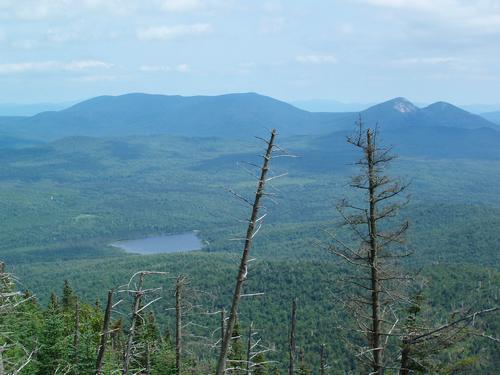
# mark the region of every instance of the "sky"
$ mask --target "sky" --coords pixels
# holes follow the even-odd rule
[[[212,95],[236,92],[256,92],[289,101],[320,98],[351,102],[377,102],[401,96],[416,102],[447,101],[458,104],[500,104],[500,0],[150,0],[0,0],[0,103],[68,102],[100,95],[114,95],[132,92],[190,95]]]

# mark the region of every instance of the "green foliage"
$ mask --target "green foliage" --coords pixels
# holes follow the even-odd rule
[[[246,207],[237,205],[221,187],[230,186],[248,197],[255,186],[244,172],[234,166],[237,160],[252,160],[259,150],[246,142],[212,139],[194,139],[156,136],[113,139],[72,138],[44,145],[0,152],[0,216],[2,220],[0,257],[8,262],[25,287],[32,290],[45,308],[33,300],[20,306],[19,313],[2,317],[3,322],[17,329],[11,339],[31,349],[40,344],[38,353],[25,372],[31,374],[42,374],[74,363],[77,355],[79,365],[71,369],[75,374],[93,370],[102,320],[102,305],[107,289],[121,285],[138,269],[166,271],[171,275],[189,274],[193,289],[203,293],[202,309],[212,311],[230,301],[240,245],[227,239],[240,236],[244,227],[232,219],[246,219]],[[336,299],[340,279],[350,275],[325,248],[332,240],[327,232],[339,233],[335,204],[339,196],[344,196],[351,155],[326,144],[328,140],[299,137],[283,141],[290,150],[305,157],[293,163],[282,161],[274,165],[277,171],[288,169],[289,177],[274,182],[280,192],[279,205],[273,206],[251,252],[258,260],[251,264],[246,288],[265,295],[242,301],[240,323],[242,327],[254,321],[266,346],[276,348],[265,356],[274,363],[268,367],[271,374],[286,369],[288,301],[295,297],[300,300],[297,343],[304,351],[304,371],[319,368],[318,341],[327,343],[331,367],[356,372],[355,362],[345,343],[351,337],[341,328],[347,320]],[[429,159],[408,153],[395,165],[391,174],[400,174],[412,180],[413,203],[405,210],[411,222],[408,245],[416,254],[402,266],[420,270],[428,284],[421,312],[430,322],[443,321],[458,305],[488,307],[495,301],[500,280],[498,271],[500,234],[499,161],[467,159]],[[158,333],[173,328],[171,282],[161,281],[163,299],[153,306],[155,319],[148,315],[137,339],[153,347],[150,359],[153,374],[173,373],[174,354],[170,338]],[[127,254],[107,244],[120,239],[162,233],[176,233],[197,228],[208,243],[202,252],[140,256]],[[479,338],[471,338],[446,351],[438,360],[443,363],[464,361],[470,374],[492,373],[500,364],[494,349]],[[105,363],[107,372],[119,369],[128,321],[114,320]],[[192,357],[185,358],[189,368],[210,368],[215,357],[190,337],[186,343],[198,349]],[[200,334],[208,337],[218,326],[218,321],[206,315],[192,315],[193,322],[209,328]],[[80,345],[74,349],[76,294],[80,304]],[[499,322],[489,317],[482,323],[487,332],[500,332]],[[241,342],[235,346],[235,358],[244,358],[244,346]],[[19,360],[25,353],[19,348],[14,348],[7,354]],[[51,292],[60,289],[62,279],[66,281],[60,301]],[[96,300],[102,303],[98,308],[89,304]]]

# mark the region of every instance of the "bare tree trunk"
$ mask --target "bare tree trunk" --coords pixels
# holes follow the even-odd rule
[[[221,327],[220,326],[221,332],[221,339],[220,337],[221,351],[222,349],[224,339],[225,331],[225,310],[223,306],[221,309],[220,323]]]
[[[294,375],[295,371],[296,350],[295,336],[296,328],[296,310],[297,306],[296,299],[293,299],[292,303],[292,307],[290,324],[289,347],[289,375]]]
[[[403,347],[401,351],[401,367],[399,373],[401,375],[410,375],[410,371],[409,367],[410,363],[410,349],[411,351],[410,345],[406,337],[402,338]]]
[[[176,283],[175,300],[176,298],[176,336],[175,340],[176,360],[175,364],[176,368],[176,374],[179,375],[181,374],[181,366],[182,344],[182,294],[183,276],[178,276]]]
[[[128,375],[129,367],[132,354],[134,337],[135,335],[135,330],[139,312],[140,304],[143,295],[144,273],[140,273],[140,279],[138,289],[135,293],[133,309],[132,311],[131,324],[129,331],[128,337],[127,344],[124,354],[123,366],[122,375]]]
[[[380,339],[381,339],[380,318],[380,300],[379,295],[380,289],[378,271],[377,223],[376,202],[376,184],[377,186],[374,155],[375,151],[375,145],[373,144],[372,129],[367,129],[367,140],[366,155],[368,167],[369,191],[369,219],[370,253],[369,258],[371,274],[371,304],[372,312],[371,347],[373,354],[373,361],[372,366],[374,374],[382,375],[382,351]]]
[[[325,373],[326,366],[325,361],[325,344],[322,344],[320,350],[320,369],[319,373],[320,375],[324,375]]]
[[[228,351],[234,327],[236,320],[238,307],[241,296],[241,292],[243,284],[246,279],[248,258],[254,235],[254,231],[257,223],[261,199],[264,194],[264,189],[266,181],[266,176],[269,169],[269,164],[273,149],[276,132],[273,128],[269,141],[267,142],[268,146],[264,157],[254,201],[245,239],[244,247],[241,260],[235,288],[233,296],[231,308],[224,338],[222,344],[216,372],[217,375],[223,375],[225,369]]]
[[[249,327],[247,342],[247,347],[246,366],[246,372],[247,374],[251,374],[252,372],[250,362],[251,364],[251,353],[252,345],[253,323],[252,321]]]
[[[102,369],[106,345],[109,335],[109,326],[111,318],[112,303],[114,290],[110,290],[108,293],[107,303],[105,313],[103,325],[97,359],[96,364],[96,375],[102,375]]]

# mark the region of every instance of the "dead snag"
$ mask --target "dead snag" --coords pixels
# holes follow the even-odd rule
[[[106,344],[109,336],[109,326],[111,318],[112,305],[114,290],[109,290],[104,318],[103,327],[101,332],[101,336],[99,348],[96,363],[96,375],[102,375],[102,370],[103,362],[106,348]]]
[[[364,130],[360,119],[358,123],[358,131],[356,135],[348,138],[349,142],[361,151],[363,157],[356,163],[360,168],[360,174],[352,178],[350,186],[362,193],[359,203],[350,203],[344,200],[337,207],[343,219],[343,225],[349,228],[357,241],[353,241],[352,237],[342,240],[332,234],[335,244],[328,249],[355,268],[355,273],[344,280],[351,286],[344,289],[345,297],[344,302],[356,320],[357,332],[363,335],[367,345],[357,346],[358,357],[366,366],[371,368],[372,375],[381,375],[387,366],[384,356],[384,352],[390,338],[395,336],[395,330],[399,322],[396,312],[399,304],[406,304],[405,284],[412,279],[407,275],[399,273],[394,259],[409,256],[403,245],[409,222],[405,221],[394,228],[388,228],[401,207],[407,202],[399,198],[408,186],[396,179],[392,179],[384,174],[385,168],[394,158],[390,153],[390,148],[380,148],[377,143],[377,131],[370,129]]]
[[[124,354],[122,375],[127,375],[129,371],[130,362],[131,360],[134,341],[135,331],[136,326],[139,315],[139,311],[142,297],[144,293],[143,289],[144,283],[144,275],[145,275],[142,271],[139,275],[139,282],[137,290],[134,291],[134,300],[131,318],[131,324],[129,330],[126,348]]]
[[[246,363],[246,373],[251,375],[252,371],[251,361],[252,359],[252,344],[253,326],[253,322],[251,322],[251,323],[248,330],[247,344]]]
[[[221,334],[220,341],[221,351],[222,349],[222,344],[224,340],[225,330],[225,310],[223,306],[221,307],[220,316],[220,326]]]
[[[258,216],[261,200],[264,195],[264,190],[266,182],[266,176],[269,170],[269,163],[271,159],[275,140],[276,132],[273,128],[269,141],[267,141],[267,148],[263,158],[263,163],[260,171],[260,175],[257,188],[252,206],[252,210],[245,238],[244,246],[235,287],[224,339],[222,343],[220,355],[218,360],[216,374],[223,375],[226,367],[227,354],[229,349],[232,334],[236,320],[239,302],[241,297],[243,284],[247,276],[247,265],[250,251],[254,236],[258,230],[257,225],[260,219]]]
[[[320,348],[320,369],[319,373],[320,375],[324,375],[325,373],[326,366],[325,351],[325,344],[322,344]]]
[[[175,297],[176,325],[175,352],[176,350],[176,360],[175,364],[176,368],[176,374],[179,375],[181,374],[182,350],[182,298],[183,298],[182,294],[184,287],[186,278],[182,275],[176,279]]]

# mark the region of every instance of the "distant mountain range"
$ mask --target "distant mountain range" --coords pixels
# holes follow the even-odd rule
[[[500,125],[500,111],[497,111],[493,112],[489,112],[481,114],[482,117],[490,121],[499,125]]]
[[[326,134],[352,128],[359,117],[369,126],[376,124],[385,129],[395,129],[413,127],[449,127],[465,129],[491,128],[498,129],[498,125],[482,117],[470,113],[448,103],[442,102],[435,103],[424,108],[420,108],[403,98],[397,98],[371,107],[360,112],[316,113],[299,109],[287,103],[268,97],[253,93],[231,94],[216,96],[194,96],[190,97],[157,95],[135,93],[118,96],[102,96],[87,100],[60,111],[45,112],[29,117],[0,117],[0,135],[39,140],[52,140],[69,136],[115,136],[169,134],[181,136],[200,136],[242,138],[264,133],[265,129],[276,128],[284,135]]]
[[[292,101],[289,103],[299,108],[307,111],[314,112],[358,112],[366,109],[375,103],[365,104],[367,103],[348,103],[334,100],[324,99],[311,99],[309,100],[302,100]]]
[[[5,103],[0,104],[0,116],[32,116],[41,112],[48,111],[56,111],[61,110],[77,103],[74,100],[73,102],[57,103],[39,103],[27,104]]]

